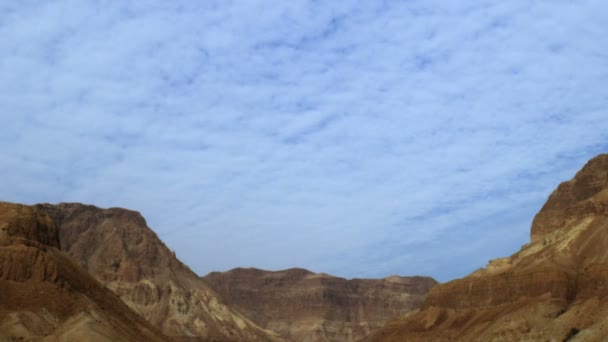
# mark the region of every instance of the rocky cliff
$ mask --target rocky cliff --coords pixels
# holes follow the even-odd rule
[[[214,272],[202,278],[230,304],[239,308],[253,321],[263,327],[277,332],[289,341],[356,341],[382,326],[389,318],[406,313],[420,306],[426,294],[437,281],[426,277],[402,277],[394,276],[383,279],[355,279],[349,280],[324,274],[316,274],[303,269],[292,269],[274,272],[252,269],[239,268],[226,272]]]
[[[419,313],[391,321],[381,330],[368,337],[369,341],[533,341],[541,340],[554,341],[604,341],[608,331],[608,155],[600,155],[587,163],[572,180],[560,184],[534,219],[531,230],[531,242],[510,257],[490,261],[488,266],[466,277],[437,286],[431,290]]]
[[[118,208],[102,209],[88,205],[63,203],[58,205],[37,205],[38,209],[49,214],[58,227],[59,233],[59,242],[63,250],[99,281],[110,289],[134,310],[169,336],[181,340],[222,341],[272,341],[278,339],[270,332],[263,330],[240,313],[225,305],[217,294],[213,291],[195,274],[176,257],[147,225],[143,217],[137,212]]]
[[[60,242],[57,228],[47,214],[34,207],[0,202],[0,341],[27,340],[54,341],[164,341],[169,339],[134,312],[115,295],[104,287],[59,250]]]

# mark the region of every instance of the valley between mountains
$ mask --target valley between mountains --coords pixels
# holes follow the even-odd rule
[[[571,180],[558,185],[532,223],[530,242],[512,256],[490,261],[488,266],[463,278],[440,284],[431,278],[422,276],[391,276],[381,279],[346,279],[298,268],[279,271],[239,268],[226,272],[214,272],[202,277],[183,264],[147,225],[145,220],[138,212],[119,208],[102,209],[91,205],[72,203],[27,205],[0,202],[0,341],[545,341],[604,341],[608,331],[608,154],[591,159]]]

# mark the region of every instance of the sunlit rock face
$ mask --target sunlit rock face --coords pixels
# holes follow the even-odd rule
[[[391,321],[384,328],[368,337],[368,341],[533,341],[540,340],[563,341],[604,341],[608,332],[608,156],[604,154],[589,161],[573,179],[558,186],[534,220],[531,231],[531,242],[511,257],[491,261],[486,268],[477,271],[467,277],[436,286],[430,292],[419,313]]]
[[[89,341],[168,341],[168,338],[133,311],[116,296],[98,282],[85,270],[81,268],[70,258],[59,250],[60,244],[58,230],[52,219],[42,210],[36,207],[0,202],[0,340]]]
[[[213,272],[202,278],[230,304],[242,310],[249,318],[262,327],[275,331],[288,341],[357,341],[382,326],[388,319],[405,314],[419,307],[430,288],[437,284],[434,279],[426,277],[403,277],[393,276],[382,279],[356,279],[348,280],[326,274],[318,274],[302,269],[297,268],[273,272],[250,268],[239,268],[226,272]]]
[[[598,195],[608,188],[608,155],[604,154],[593,159],[583,167],[572,180],[562,183],[558,187],[550,196],[546,203],[541,210],[536,216],[532,224],[531,235],[532,243],[542,239],[545,235],[564,227],[580,216],[588,216],[592,214],[605,215],[606,211],[605,193]]]

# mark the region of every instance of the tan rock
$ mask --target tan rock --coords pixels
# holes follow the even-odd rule
[[[321,273],[317,274],[303,269],[291,269],[273,272],[256,269],[247,269],[240,268],[225,272],[213,272],[203,278],[215,290],[222,295],[226,302],[239,308],[253,321],[265,328],[275,331],[289,341],[356,341],[382,326],[389,318],[407,313],[419,307],[430,288],[437,283],[434,279],[426,277],[403,277],[393,276],[383,279],[356,279],[348,280]]]
[[[608,331],[608,226],[608,155],[600,155],[592,160],[571,180],[562,184],[552,193],[544,207],[535,218],[531,230],[531,242],[511,257],[491,261],[487,268],[476,271],[467,277],[436,286],[430,292],[419,313],[391,321],[382,329],[369,336],[367,341],[605,341]]]
[[[105,288],[58,249],[59,245],[59,236],[56,227],[48,215],[34,207],[0,202],[0,340],[79,341],[165,341],[169,339],[138,315],[110,291]]]
[[[103,209],[88,205],[63,203],[58,205],[37,205],[40,209],[48,213],[57,224],[62,248],[79,264],[91,273],[94,277],[117,295],[134,310],[155,326],[159,327],[165,334],[179,340],[224,341],[269,341],[280,340],[272,332],[264,330],[252,322],[242,314],[226,305],[218,295],[202,280],[176,257],[147,225],[143,217],[137,212],[119,208]]]

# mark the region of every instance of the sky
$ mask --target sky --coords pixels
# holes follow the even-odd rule
[[[508,256],[529,241],[530,222],[555,187],[572,176],[592,157],[608,150],[608,7],[606,0],[548,1],[450,1],[438,0],[380,1],[252,0],[230,1],[60,1],[0,1],[0,200],[24,203],[84,202],[102,207],[124,207],[139,211],[167,245],[198,274],[247,266],[274,270],[298,266],[347,278],[397,275],[430,275],[441,281],[465,276],[494,258]]]

